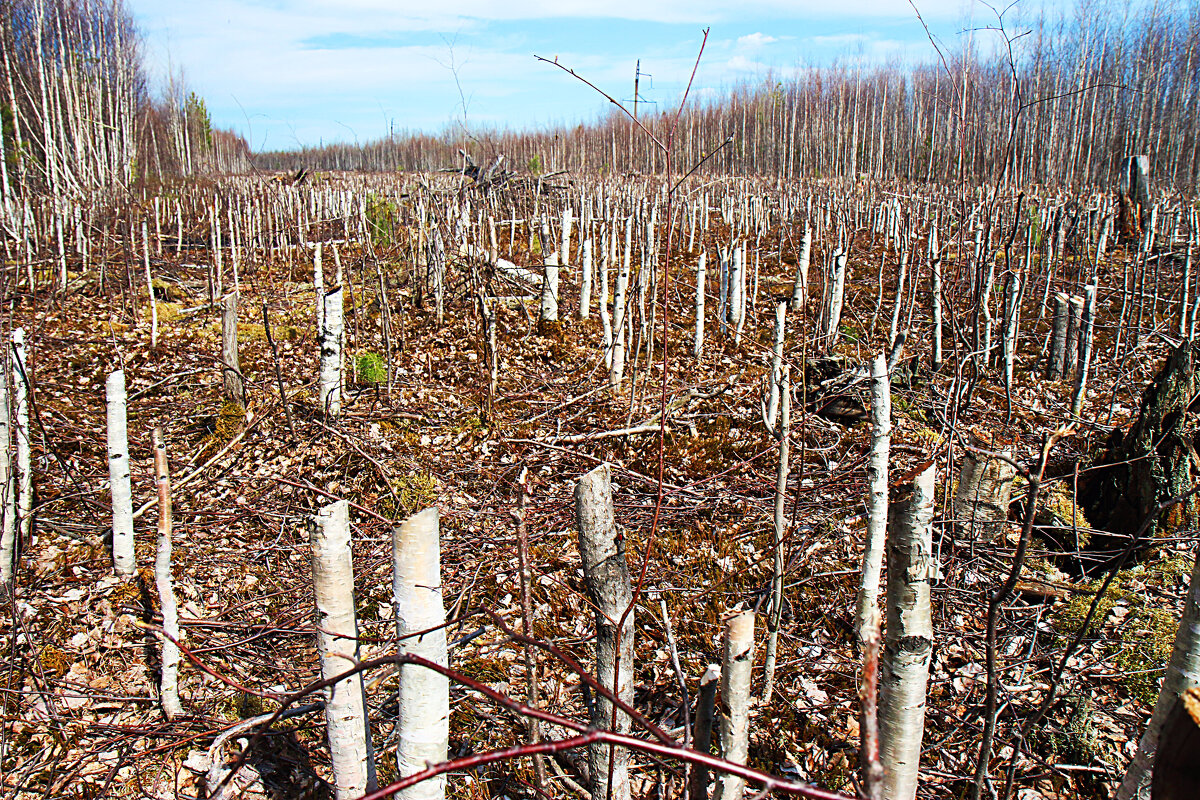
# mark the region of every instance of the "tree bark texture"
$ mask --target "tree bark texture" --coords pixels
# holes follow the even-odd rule
[[[885,357],[881,354],[875,358],[872,364],[871,410],[872,440],[867,469],[867,490],[866,503],[867,515],[866,538],[862,563],[862,581],[857,602],[856,627],[860,644],[865,643],[867,635],[866,626],[870,619],[878,620],[878,597],[888,519],[888,462],[890,450],[891,422],[890,382]]]
[[[319,390],[320,410],[326,417],[333,418],[340,416],[342,400],[342,340],[344,329],[342,288],[338,286],[324,295],[322,322],[320,333],[320,361]]]
[[[180,658],[179,646],[175,643],[181,638],[172,572],[173,511],[169,472],[165,444],[161,427],[153,430],[154,463],[158,498],[158,544],[155,565],[155,580],[163,617],[163,629],[167,636],[162,639],[161,662],[160,698],[165,716],[170,720],[182,715],[183,711],[178,691],[178,666]]]
[[[445,620],[441,582],[439,521],[438,510],[432,507],[410,517],[393,530],[393,587],[399,652],[417,655],[444,666],[448,666]],[[446,760],[449,728],[449,685],[446,676],[418,665],[400,666],[398,702],[399,720],[397,731],[397,765],[401,778],[419,771],[428,765]],[[402,800],[441,800],[445,795],[445,775],[438,775],[396,794]]]
[[[245,407],[245,393],[243,377],[240,369],[238,355],[238,332],[237,325],[239,292],[235,289],[226,295],[222,302],[222,351],[221,356],[223,368],[222,383],[225,400]]]
[[[623,536],[617,530],[614,518],[610,468],[606,463],[581,477],[574,491],[579,547],[589,599],[596,609],[596,673],[599,681],[625,703],[632,704],[634,700],[633,656],[634,624],[632,584],[626,561]],[[630,800],[628,751],[605,744],[591,745],[589,755],[592,797],[598,799],[610,796],[610,774],[612,800]],[[598,695],[593,705],[591,724],[595,727],[628,734],[631,721],[626,713],[615,711],[611,702]]]
[[[754,611],[744,611],[736,614],[727,621],[725,630],[721,680],[720,736],[723,756],[726,760],[743,765],[748,759],[750,686],[754,654]],[[741,800],[745,786],[745,779],[723,772],[718,778],[713,800]]]
[[[108,462],[112,505],[112,547],[114,570],[118,576],[131,576],[135,569],[133,511],[127,427],[125,379],[123,371],[117,370],[109,374],[106,383],[107,429]]]
[[[341,500],[324,507],[312,518],[311,545],[317,616],[318,642],[323,680],[331,679],[351,669],[359,658],[358,633],[354,601],[354,585],[347,501]],[[361,674],[356,673],[337,682],[325,692],[325,706],[328,736],[337,800],[352,800],[366,793],[375,784]]]
[[[932,523],[936,469],[929,463],[914,474],[904,476],[895,487],[891,498],[887,548],[888,565],[886,631],[881,669],[879,719],[880,737],[880,758],[884,771],[884,796],[890,800],[912,800],[916,796],[933,636],[930,599],[930,578],[935,566],[932,559]]]
[[[969,450],[964,453],[953,505],[955,518],[967,539],[989,542],[1001,534],[1007,520],[1015,469],[1008,461]],[[972,444],[982,448],[985,443],[975,437],[971,437]]]

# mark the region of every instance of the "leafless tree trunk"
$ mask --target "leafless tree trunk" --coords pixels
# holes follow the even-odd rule
[[[878,620],[878,597],[888,519],[888,461],[890,452],[891,418],[890,382],[885,355],[880,354],[873,359],[871,398],[872,443],[867,468],[868,473],[866,502],[867,514],[866,540],[862,563],[862,581],[857,602],[856,627],[860,644],[866,641],[868,620]]]
[[[840,337],[840,321],[842,313],[847,262],[847,255],[840,248],[833,254],[832,276],[826,320],[824,343],[826,351],[831,351],[837,343]]]
[[[135,570],[133,515],[126,410],[126,391],[123,371],[117,370],[109,374],[106,385],[107,425],[107,440],[109,464],[110,491],[112,500],[112,546],[114,570],[118,576],[131,576]]]
[[[693,747],[699,752],[707,755],[711,753],[712,733],[715,716],[716,696],[719,683],[720,670],[717,664],[710,664],[702,676],[697,700],[692,739]],[[691,800],[708,800],[709,770],[701,764],[694,764],[689,785],[689,793]]]
[[[784,581],[784,542],[786,530],[785,506],[789,468],[790,413],[791,403],[790,367],[784,366],[780,374],[779,385],[781,400],[779,443],[779,456],[776,478],[773,521],[773,561],[771,603],[768,619],[768,635],[764,663],[764,673],[763,704],[769,703],[772,697],[776,663],[778,636],[782,616]],[[777,307],[778,314],[786,309],[786,303],[780,302]]]
[[[321,412],[331,419],[340,416],[342,400],[342,339],[344,330],[343,315],[343,290],[339,285],[324,295],[322,322],[320,333],[320,349],[319,398]]]
[[[235,289],[226,295],[223,301],[222,326],[222,362],[223,392],[226,401],[245,407],[244,379],[240,370],[238,355],[238,307],[239,291]]]
[[[798,258],[796,275],[790,307],[792,311],[798,313],[802,311],[807,300],[808,282],[811,248],[811,229],[806,221]]]
[[[589,598],[596,609],[596,673],[601,684],[611,690],[622,701],[632,705],[634,698],[633,649],[634,623],[632,585],[625,557],[624,537],[619,535],[614,518],[610,471],[606,463],[581,477],[575,488],[576,523],[579,533],[579,546]],[[591,745],[589,756],[592,797],[625,800],[630,798],[628,752],[606,744]],[[591,722],[594,727],[626,733],[630,730],[630,718],[605,698],[597,696],[593,705]]]
[[[393,586],[399,652],[417,655],[444,666],[448,666],[444,610],[441,585],[439,521],[437,508],[430,508],[410,517],[393,530]],[[399,719],[397,730],[397,765],[401,777],[418,772],[428,765],[446,760],[449,728],[449,688],[446,676],[417,665],[401,665],[398,697]],[[440,775],[415,785],[397,794],[401,800],[441,800],[445,795],[445,776]]]
[[[704,340],[705,314],[705,292],[707,251],[701,251],[697,269],[695,304],[695,324],[693,348],[694,357],[698,360],[702,357]]]
[[[12,426],[9,392],[9,380],[7,368],[7,358],[0,356],[0,592],[12,586],[15,574],[17,549],[15,477],[11,458]]]
[[[741,611],[726,621],[721,678],[721,695],[720,732],[723,758],[734,763],[745,764],[748,758],[750,689],[754,652],[754,611]],[[713,800],[741,800],[745,784],[745,779],[725,772],[718,778]]]
[[[887,544],[888,560],[887,619],[880,686],[881,690],[879,717],[881,762],[884,768],[884,796],[890,800],[913,800],[916,795],[925,713],[925,703],[933,640],[930,598],[930,580],[934,566],[932,559],[932,522],[936,468],[931,464],[921,471],[892,498]]]
[[[351,669],[359,659],[358,631],[354,599],[354,582],[347,501],[341,500],[324,507],[313,517],[311,526],[312,562],[316,600],[318,641],[323,679],[329,680]],[[361,674],[356,673],[339,681],[326,690],[325,705],[329,745],[337,800],[354,800],[374,788],[375,780],[373,758]]]
[[[16,445],[17,469],[17,522],[20,541],[29,543],[32,530],[33,483],[31,449],[31,434],[29,416],[29,393],[31,389],[27,371],[25,333],[22,327],[12,331],[12,370],[14,390],[13,399],[15,422],[14,436]]]
[[[1079,356],[1075,389],[1072,401],[1072,413],[1076,416],[1080,415],[1085,397],[1087,383],[1089,375],[1093,346],[1097,285],[1093,283],[1085,286],[1085,301],[1082,315],[1079,338]]]
[[[180,656],[179,649],[175,642],[181,638],[172,574],[172,500],[168,465],[162,429],[156,427],[153,432],[154,460],[157,487],[159,520],[158,525],[159,536],[155,566],[155,579],[163,617],[163,629],[167,636],[162,639],[160,697],[165,716],[170,720],[182,715],[183,711],[178,691],[178,665]]]

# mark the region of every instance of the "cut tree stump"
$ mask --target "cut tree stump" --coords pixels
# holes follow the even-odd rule
[[[1080,481],[1080,502],[1094,528],[1124,535],[1135,535],[1144,520],[1158,503],[1186,492],[1200,477],[1192,437],[1195,420],[1193,414],[1200,405],[1196,400],[1200,390],[1200,341],[1182,344],[1173,352],[1143,395],[1137,420],[1127,429],[1114,431],[1088,479]],[[1200,517],[1195,500],[1190,499],[1171,508],[1163,519],[1153,520],[1145,533],[1148,540],[1158,533],[1195,528]]]
[[[1149,159],[1147,155],[1134,155],[1125,159],[1121,173],[1121,183],[1118,189],[1119,231],[1121,240],[1125,242],[1136,242],[1144,229],[1146,219],[1151,207],[1149,191]]]

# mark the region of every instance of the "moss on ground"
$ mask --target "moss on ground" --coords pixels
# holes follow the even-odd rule
[[[1171,654],[1179,616],[1172,610],[1161,608],[1153,598],[1162,591],[1173,591],[1188,574],[1188,560],[1181,556],[1172,556],[1119,572],[1101,600],[1086,632],[1088,638],[1100,638],[1103,652],[1120,674],[1120,685],[1132,696],[1147,707],[1153,707],[1156,700],[1160,681]],[[1096,592],[1101,587],[1102,579],[1086,585],[1090,592],[1078,594],[1055,611],[1052,622],[1063,639],[1072,639],[1083,625]],[[1124,611],[1112,620],[1114,610],[1119,608]]]

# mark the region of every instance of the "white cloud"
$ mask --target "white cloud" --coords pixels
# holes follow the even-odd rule
[[[760,32],[756,32],[748,35],[738,37],[736,43],[738,47],[756,49],[780,41],[780,39],[776,37],[764,34]]]
[[[717,86],[792,64],[805,48],[858,47],[858,57],[893,51],[900,43],[863,33],[816,36],[784,44],[813,17],[826,20],[818,31],[837,30],[835,19],[883,19],[878,28],[912,15],[909,6],[896,0],[846,0],[835,9],[818,0],[748,0],[734,8],[722,0],[453,0],[425,3],[370,0],[208,0],[204,3],[173,0],[128,0],[146,33],[148,59],[162,78],[170,66],[183,67],[189,87],[205,97],[218,125],[245,128],[249,117],[256,148],[265,142],[268,148],[333,140],[383,136],[392,120],[398,128],[434,129],[461,114],[458,85],[448,65],[451,45],[470,120],[500,120],[516,126],[591,118],[606,103],[576,80],[532,59],[529,49],[554,57],[623,100],[631,94],[634,59],[640,56],[643,70],[655,76],[641,93],[666,105],[679,96],[695,61],[696,30],[710,24],[713,30],[695,86]],[[686,23],[689,29],[633,51],[621,35],[633,22]],[[563,19],[585,20],[594,33],[562,47],[563,41],[545,41],[544,32]],[[956,16],[964,0],[922,0],[922,12],[928,19]],[[493,35],[488,26],[515,22],[518,32]]]

